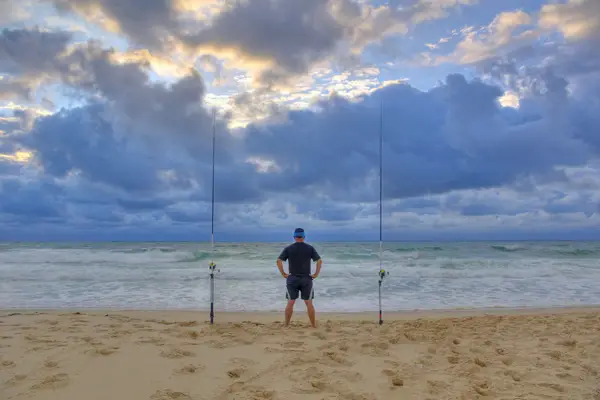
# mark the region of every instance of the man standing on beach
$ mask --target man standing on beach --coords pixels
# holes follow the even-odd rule
[[[314,247],[304,242],[305,234],[303,228],[297,228],[294,233],[295,243],[284,248],[277,260],[277,265],[281,274],[286,280],[287,296],[288,302],[285,311],[285,325],[288,326],[292,316],[295,302],[300,294],[306,305],[308,314],[312,327],[316,328],[315,310],[312,301],[314,297],[313,284],[313,279],[317,278],[321,270],[322,260]],[[283,265],[283,261],[288,261],[289,270],[289,274],[284,272]],[[311,274],[311,260],[316,262],[316,270],[314,274]]]

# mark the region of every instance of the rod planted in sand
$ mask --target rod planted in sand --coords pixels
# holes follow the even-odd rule
[[[383,169],[382,159],[383,147],[383,101],[381,98],[380,107],[379,146],[379,264],[380,268],[379,273],[378,292],[379,298],[379,324],[383,324],[382,313],[381,288],[382,282],[386,274],[385,270],[383,268],[383,254],[382,247],[383,243],[382,232],[382,197],[383,187],[382,183]]]
[[[213,109],[213,129],[212,152],[212,196],[211,219],[211,261],[209,265],[210,277],[210,323],[213,324],[214,322],[214,278],[216,265],[214,262],[214,210],[215,166],[215,160],[216,118],[216,111],[217,110]]]

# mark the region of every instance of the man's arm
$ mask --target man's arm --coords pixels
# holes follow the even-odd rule
[[[320,272],[322,264],[322,260],[316,249],[313,248],[312,260],[316,262],[316,270],[314,274],[312,276],[313,279],[317,278]]]
[[[283,268],[283,261],[286,261],[288,258],[287,252],[287,248],[284,248],[277,260],[277,266],[281,274],[284,278],[285,278],[289,277],[288,276],[287,272],[286,274]]]
[[[287,272],[286,274],[283,268],[283,262],[279,257],[277,260],[277,266],[281,274],[284,278],[287,278],[288,276]]]
[[[320,272],[322,264],[322,259],[318,259],[317,263],[316,264],[316,270],[314,274],[312,276],[313,279],[316,279],[318,276]]]

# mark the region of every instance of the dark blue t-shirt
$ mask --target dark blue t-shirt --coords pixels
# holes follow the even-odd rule
[[[288,261],[289,269],[289,274],[295,276],[307,276],[311,275],[311,260],[318,261],[320,257],[314,247],[304,242],[296,242],[283,249],[279,257],[283,261]]]

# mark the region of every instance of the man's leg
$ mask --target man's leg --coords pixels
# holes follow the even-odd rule
[[[287,307],[286,305],[285,312],[285,325],[288,326],[291,320],[292,315],[295,302],[295,300],[288,300]]]
[[[307,313],[312,327],[316,329],[316,322],[315,309],[312,301],[314,297],[313,283],[312,278],[308,277],[303,280],[301,290],[301,296],[305,303],[307,308]]]
[[[308,314],[311,325],[314,328],[316,328],[316,315],[314,306],[312,302],[312,300],[305,300],[305,302],[307,309],[307,314]]]
[[[295,302],[299,295],[300,289],[299,291],[298,282],[296,277],[288,276],[286,283],[286,298],[289,300],[285,309],[285,326],[288,326],[291,320],[292,315]]]

